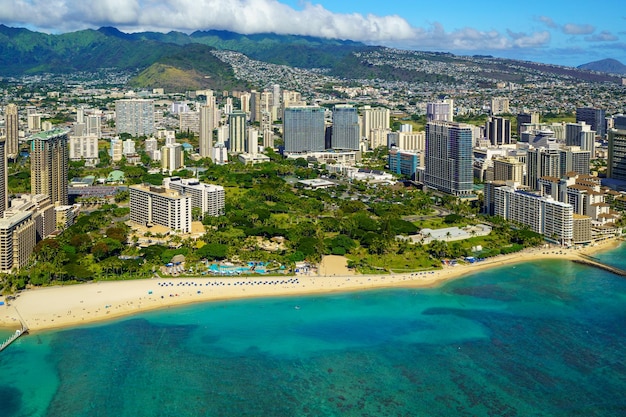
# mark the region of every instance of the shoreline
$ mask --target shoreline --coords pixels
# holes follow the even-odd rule
[[[228,278],[189,277],[185,278],[155,278],[139,280],[94,282],[74,285],[35,288],[24,291],[9,305],[0,306],[0,328],[11,330],[21,328],[21,323],[25,323],[31,333],[41,331],[98,323],[146,312],[191,304],[251,298],[299,296],[373,290],[389,288],[433,288],[448,281],[490,269],[526,262],[555,259],[574,260],[599,252],[614,249],[623,241],[616,239],[610,239],[593,246],[580,249],[550,248],[533,248],[507,255],[500,255],[477,263],[449,266],[433,271],[379,275],[331,275],[263,276]]]

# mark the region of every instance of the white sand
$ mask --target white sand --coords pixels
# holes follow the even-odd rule
[[[312,294],[376,289],[390,287],[430,287],[454,278],[513,263],[547,259],[578,259],[582,251],[555,248],[529,250],[509,255],[502,255],[479,263],[449,267],[432,272],[410,273],[386,275],[359,275],[337,274],[345,271],[345,257],[330,258],[321,272],[327,276],[295,276],[216,278],[159,278],[143,280],[104,282],[30,289],[19,294],[16,300],[11,301],[9,306],[0,306],[0,327],[15,329],[21,327],[21,321],[32,331],[85,324],[134,314],[150,310],[191,303],[242,298]],[[589,253],[614,247],[620,242],[613,240],[584,250]]]

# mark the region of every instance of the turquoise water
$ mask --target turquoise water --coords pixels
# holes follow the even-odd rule
[[[626,416],[626,279],[564,261],[549,261],[507,267],[454,281],[440,288],[375,291],[337,295],[224,302],[164,310],[101,325],[35,334],[23,338],[0,354],[0,416],[450,416]],[[604,256],[616,260],[626,251],[622,248]]]

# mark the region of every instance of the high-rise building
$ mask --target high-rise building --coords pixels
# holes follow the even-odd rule
[[[387,135],[387,146],[390,148],[395,147],[401,150],[421,151],[425,150],[425,131],[417,132],[413,132],[411,125],[402,125],[400,131],[396,132],[392,132]]]
[[[48,237],[54,233],[57,229],[54,206],[49,196],[42,194],[23,194],[12,199],[10,208],[6,210],[4,216],[7,218],[19,213],[28,211],[33,213],[32,217],[36,226],[36,242]]]
[[[572,205],[557,201],[552,198],[518,190],[514,187],[507,186],[494,188],[495,198],[494,210],[496,215],[512,222],[527,225],[533,231],[564,244],[570,244],[573,238],[573,209]]]
[[[31,193],[36,194],[45,194],[50,196],[52,202],[64,205],[68,205],[68,131],[61,129],[55,129],[53,130],[39,133],[30,137],[31,144],[30,148],[31,170]]]
[[[491,99],[491,114],[494,115],[509,113],[509,100],[508,98],[500,97],[496,97]]]
[[[242,111],[235,111],[229,115],[229,153],[242,153],[246,151],[246,114]]]
[[[8,104],[5,109],[5,119],[6,141],[6,158],[15,159],[19,152],[19,124],[18,109],[15,104]]]
[[[191,206],[200,209],[203,217],[208,216],[216,217],[224,214],[225,202],[225,198],[224,187],[211,184],[202,183],[195,179],[182,179],[178,177],[164,178],[163,184],[165,188],[177,191],[182,195],[187,195],[191,197]]]
[[[249,116],[250,110],[251,94],[247,93],[245,93],[240,95],[240,110]]]
[[[114,162],[116,162],[121,161],[121,160],[123,156],[123,142],[119,137],[115,137],[111,139],[110,143],[110,147],[109,154]]]
[[[126,156],[131,155],[136,153],[136,150],[135,141],[129,138],[123,141],[123,155]]]
[[[217,127],[217,112],[215,107],[206,105],[200,107],[200,123],[199,146],[199,152],[201,157],[210,157],[211,150],[213,142],[213,132]]]
[[[584,121],[579,123],[567,123],[565,129],[565,142],[567,146],[580,146],[582,150],[589,150],[592,157],[595,155],[595,140],[596,132],[591,130],[591,126],[586,124]]]
[[[264,111],[265,112],[272,113],[272,94],[270,91],[266,91],[260,92],[253,89],[250,93],[250,122],[261,122],[261,118]]]
[[[306,102],[302,100],[301,93],[295,91],[283,90],[282,95],[282,108],[279,115],[278,115],[281,120],[284,119],[284,113],[286,108],[291,107],[299,107],[306,106]]]
[[[471,195],[473,190],[473,158],[472,149],[473,137],[471,127],[465,124],[441,121],[427,122],[426,130],[425,173],[424,181],[427,186],[449,194],[458,196]]]
[[[384,137],[385,139],[390,130],[390,110],[386,108],[373,108],[369,106],[365,106],[361,108],[361,138],[367,138],[371,150],[386,144],[385,140],[379,141],[378,138]]]
[[[94,135],[83,135],[79,136],[69,136],[69,159],[72,161],[79,161],[84,160],[89,165],[93,165],[97,164],[99,160],[98,153],[98,137]]]
[[[161,160],[162,170],[171,173],[175,171],[184,167],[184,152],[181,144],[177,143],[171,143],[167,144],[161,148]]]
[[[349,105],[335,105],[333,111],[333,118],[331,143],[333,149],[354,150],[359,150],[360,138],[360,129],[357,109]]]
[[[200,111],[188,111],[184,112],[179,112],[179,132],[199,134],[200,130]]]
[[[446,99],[437,102],[433,102],[427,103],[427,109],[426,111],[427,121],[447,121],[452,122],[454,113],[453,108],[453,99]]]
[[[494,181],[512,181],[518,183],[523,184],[525,164],[515,157],[502,157],[500,158],[494,158],[493,161]]]
[[[304,106],[302,107],[290,107],[285,109],[284,122],[284,140],[285,152],[294,153],[312,151],[320,151],[325,149],[325,125],[324,108],[312,106]]]
[[[519,138],[521,134],[523,124],[540,124],[539,113],[535,112],[530,113],[521,113],[517,115],[517,137]]]
[[[10,273],[23,267],[27,264],[29,258],[32,253],[36,243],[36,227],[31,211],[22,211],[16,213],[9,217],[0,219],[0,273]]]
[[[161,187],[138,185],[132,185],[129,187],[130,195],[130,221],[144,226],[159,225],[166,227],[172,230],[187,233],[191,231],[192,209],[192,197],[188,195],[182,195],[177,191]]]
[[[563,175],[561,163],[561,159],[560,146],[556,143],[552,143],[545,147],[530,149],[527,152],[527,157],[526,161],[527,165],[526,174],[526,184],[531,190],[536,190],[538,186],[538,179],[546,176],[558,179]]]
[[[614,117],[614,125],[613,129],[609,130],[608,137],[608,163],[607,176],[610,178],[626,181],[626,115],[619,115]]]
[[[211,158],[214,164],[219,165],[223,165],[228,163],[228,151],[224,143],[218,141],[212,149]]]
[[[511,143],[511,125],[510,120],[500,117],[492,116],[485,122],[485,136],[488,141],[494,146]]]
[[[155,114],[154,101],[146,99],[125,99],[116,101],[115,109],[116,115],[116,124],[117,134],[127,133],[133,136],[151,135],[154,133],[155,119]]]
[[[253,127],[249,127],[247,132],[246,153],[256,156],[258,153],[258,147],[259,131]]]
[[[590,171],[590,151],[581,149],[579,146],[571,146],[567,147],[561,147],[560,153],[561,175],[571,174],[575,173],[581,175],[589,175]]]
[[[589,107],[582,107],[576,109],[576,123],[583,122],[591,126],[591,130],[595,131],[597,135],[603,137],[606,133],[605,122],[606,114],[605,109],[600,109]]]
[[[263,133],[263,147],[266,148],[274,148],[274,132],[271,130],[264,130]]]
[[[91,114],[84,116],[85,126],[85,134],[88,135],[96,136],[97,138],[101,138],[101,123],[100,110],[97,110],[97,114]]]
[[[8,207],[8,185],[7,164],[6,141],[4,137],[0,137],[0,218],[2,218],[5,211]]]

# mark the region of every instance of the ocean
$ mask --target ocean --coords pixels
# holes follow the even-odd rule
[[[558,260],[518,264],[471,275],[432,289],[396,289],[306,297],[270,298],[201,304],[152,312],[107,323],[33,334],[22,338],[0,354],[0,417],[36,416],[116,416],[584,416],[625,416],[626,408],[626,279],[592,268]],[[596,256],[617,266],[626,252],[623,247]]]

